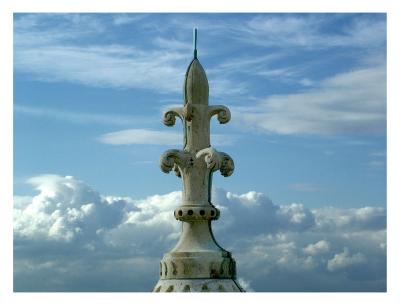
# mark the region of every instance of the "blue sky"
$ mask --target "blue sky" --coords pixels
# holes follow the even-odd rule
[[[285,283],[294,275],[276,265],[273,253],[286,252],[290,262],[301,262],[311,269],[297,271],[299,276],[307,274],[311,284],[296,287],[296,281],[285,287],[268,285],[263,277],[252,278],[252,270],[257,270],[245,253],[238,251],[238,272],[242,257],[243,281],[258,291],[384,290],[386,286],[385,277],[386,256],[380,252],[386,245],[386,14],[14,14],[14,190],[16,206],[15,255],[27,264],[32,263],[24,254],[35,249],[50,249],[73,242],[77,249],[96,247],[114,255],[109,246],[119,243],[131,228],[125,228],[137,208],[145,215],[137,216],[137,229],[147,225],[138,220],[154,219],[162,231],[163,217],[157,222],[156,209],[146,212],[140,205],[142,201],[152,202],[158,198],[170,208],[161,211],[172,215],[173,204],[179,202],[180,180],[162,173],[158,164],[159,157],[166,149],[179,148],[182,142],[181,124],[168,128],[161,123],[162,112],[170,106],[182,103],[182,84],[185,71],[192,58],[192,27],[198,27],[198,56],[207,74],[210,85],[210,104],[224,104],[232,110],[232,119],[226,126],[212,122],[212,146],[231,154],[235,162],[235,172],[229,179],[214,174],[215,198],[233,222],[244,210],[229,207],[235,202],[248,208],[250,202],[261,210],[245,211],[250,214],[272,212],[271,224],[265,224],[268,213],[254,225],[255,241],[272,254],[259,264],[269,264],[283,278],[276,283]],[[82,219],[96,219],[98,227],[107,231],[100,241],[88,233],[76,241],[76,219],[62,223],[67,217],[58,220],[45,207],[55,205],[65,200],[80,209],[89,202],[78,200],[87,196],[98,205],[116,205],[121,217],[111,226],[99,216],[82,213]],[[74,290],[73,281],[64,274],[64,283],[46,287],[33,285],[34,277],[49,271],[45,267],[28,276],[17,268],[14,284],[22,290]],[[233,250],[243,248],[250,254],[261,250],[229,237],[230,231],[220,223],[219,234]],[[176,228],[171,226],[162,244],[151,253],[157,258],[173,244]],[[60,262],[44,256],[44,267],[78,262],[59,253]],[[95,286],[88,290],[130,290],[126,288]],[[356,236],[362,241],[358,246],[348,241]],[[371,270],[361,273],[364,264],[370,265]],[[223,210],[220,222],[229,221]],[[141,239],[132,239],[131,244],[141,244]],[[342,285],[331,285],[332,281],[342,281]],[[147,288],[138,282],[138,290]]]

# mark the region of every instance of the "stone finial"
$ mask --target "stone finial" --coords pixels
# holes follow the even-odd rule
[[[209,88],[206,74],[197,57],[197,29],[194,33],[194,58],[187,69],[184,81],[184,106],[170,109],[164,113],[164,125],[173,126],[178,116],[182,121],[184,126],[184,133],[183,150],[173,149],[168,150],[161,156],[160,165],[162,171],[168,173],[173,170],[177,176],[182,178],[183,189],[182,194],[182,204],[174,210],[175,219],[182,222],[182,232],[177,245],[164,256],[160,264],[160,279],[154,288],[154,292],[195,291],[245,291],[236,283],[236,264],[230,252],[223,249],[216,241],[212,233],[211,222],[219,218],[220,212],[211,202],[211,196],[212,176],[215,171],[219,170],[223,176],[230,176],[234,169],[234,161],[228,154],[218,151],[210,145],[210,120],[215,114],[221,124],[227,123],[231,117],[229,109],[222,105],[208,106],[208,100]]]

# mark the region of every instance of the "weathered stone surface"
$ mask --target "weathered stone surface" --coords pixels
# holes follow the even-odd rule
[[[240,286],[235,280],[229,279],[194,279],[166,280],[160,279],[154,288],[153,292],[244,292]]]
[[[219,246],[213,235],[210,222],[219,218],[219,211],[211,202],[211,184],[213,172],[219,170],[223,176],[230,176],[234,170],[234,162],[228,154],[218,151],[210,146],[210,120],[215,114],[221,124],[229,122],[231,115],[228,108],[220,105],[208,106],[208,81],[204,70],[197,58],[194,58],[187,69],[184,82],[184,106],[170,109],[164,113],[163,121],[166,126],[173,126],[176,122],[176,117],[179,117],[184,125],[184,141],[182,150],[172,149],[165,152],[160,159],[161,170],[166,173],[174,170],[177,176],[182,178],[183,189],[182,194],[182,205],[175,209],[174,214],[176,219],[183,222],[181,236],[176,246],[165,254],[160,264],[160,279],[153,291],[158,292],[169,292],[244,291],[236,282],[236,264],[230,253]]]

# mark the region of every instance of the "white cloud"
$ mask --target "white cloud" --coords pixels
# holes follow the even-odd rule
[[[44,13],[42,14],[16,14],[14,18],[14,32],[13,41],[17,51],[21,48],[30,48],[34,46],[40,46],[63,42],[69,42],[77,38],[86,38],[89,36],[96,34],[103,34],[106,28],[94,14],[70,14],[48,13]],[[45,24],[52,24],[48,28]]]
[[[337,270],[346,268],[353,265],[363,264],[367,262],[366,258],[363,254],[359,253],[357,253],[353,255],[350,254],[348,249],[346,247],[341,253],[335,254],[333,258],[328,261],[327,265],[327,269],[330,271],[335,271]]]
[[[265,47],[274,47],[287,48],[298,47],[304,50],[338,47],[354,47],[369,50],[383,47],[386,39],[386,21],[382,18],[374,18],[364,15],[353,16],[351,23],[340,28],[334,33],[326,31],[326,27],[339,18],[339,15],[328,15],[260,14],[247,17],[240,25],[229,18],[223,22],[211,21],[205,16],[199,16],[194,19],[185,15],[178,16],[174,15],[168,20],[142,20],[152,15],[146,14],[113,14],[110,21],[93,14],[26,14],[16,17],[14,29],[14,64],[16,72],[27,73],[42,81],[64,81],[92,86],[119,88],[137,88],[153,90],[166,93],[178,93],[181,89],[181,84],[190,52],[191,45],[174,36],[165,38],[165,29],[178,28],[182,30],[191,27],[195,19],[204,30],[210,29],[213,35],[240,40],[240,46],[251,47],[255,44]],[[294,81],[307,87],[315,84],[304,73],[304,67],[272,64],[278,60],[290,56],[289,52],[275,51],[259,56],[231,58],[209,69],[211,95],[216,96],[234,96],[246,94],[251,90],[251,83],[246,80],[240,82],[232,77],[234,73],[252,74],[273,79]],[[150,49],[144,43],[140,48],[132,47],[139,44],[132,43],[128,46],[119,44],[96,45],[92,43],[82,45],[82,39],[98,37],[99,33],[111,34],[115,26],[127,25],[134,22],[143,29],[151,25],[149,30],[154,36],[146,40],[157,47]],[[51,22],[51,28],[45,25]],[[211,53],[216,51],[211,47]]]
[[[180,223],[173,218],[173,209],[181,203],[181,192],[150,196],[143,199],[101,195],[83,182],[69,176],[44,175],[31,178],[28,182],[38,190],[38,195],[31,197],[16,197],[14,208],[14,281],[16,291],[150,291],[158,277],[158,263],[163,253],[169,250],[175,244],[180,233]],[[311,211],[300,204],[278,206],[263,194],[252,191],[244,194],[236,194],[219,189],[213,189],[212,200],[221,210],[221,219],[213,224],[216,237],[222,246],[233,253],[238,265],[238,277],[245,286],[256,291],[381,291],[386,289],[386,242],[385,209],[368,207],[356,209],[318,209]],[[45,276],[46,282],[37,280]]]
[[[378,230],[386,228],[386,209],[381,207],[366,207],[355,209],[348,209],[344,210],[338,208],[328,207],[314,210],[313,212],[317,227],[322,230],[337,229],[346,229],[351,231],[352,229],[363,230],[371,229]]]
[[[247,32],[252,39],[252,42],[256,44],[267,45],[296,45],[305,46],[310,45],[315,38],[313,38],[321,24],[322,20],[313,16],[306,18],[300,16],[284,15],[282,16],[260,15],[253,18],[247,23],[247,27],[242,32]],[[269,39],[255,39],[260,38],[263,36]],[[244,35],[242,39],[246,39]]]
[[[326,135],[347,133],[354,134],[366,133],[381,134],[386,132],[386,70],[385,66],[364,68],[336,75],[322,81],[318,87],[299,93],[271,96],[262,101],[256,107],[241,107],[233,108],[232,111],[235,115],[237,124],[244,124],[251,128],[269,133],[288,134],[319,134]]]
[[[99,39],[99,34],[107,35],[113,32],[112,26],[119,26],[142,21],[141,25],[146,25],[142,19],[147,18],[149,14],[112,14],[112,23],[108,24],[106,20],[95,15],[85,14],[29,14],[20,16],[15,20],[14,33],[14,72],[28,74],[38,80],[48,82],[66,82],[106,88],[134,88],[150,90],[160,93],[180,93],[185,71],[190,59],[191,52],[187,52],[192,48],[191,43],[183,43],[179,40],[156,37],[148,39],[156,48],[150,48],[144,43],[138,43],[134,41],[128,46],[120,43],[110,43],[104,44],[91,42],[82,44],[82,38],[91,41],[95,38]],[[212,96],[229,96],[242,93],[245,88],[244,84],[237,84],[223,77],[211,81],[210,87]],[[154,24],[158,36],[163,26],[159,27]]]
[[[119,126],[124,125],[129,125],[143,123],[141,124],[148,122],[152,118],[141,116],[120,115],[116,114],[106,114],[86,113],[69,111],[58,109],[47,108],[33,107],[24,105],[14,104],[13,108],[15,113],[19,115],[26,115],[36,117],[43,117],[51,119],[61,120],[75,124],[100,124],[115,125]]]
[[[184,75],[184,64],[186,57],[183,53],[154,50],[140,50],[130,47],[119,45],[76,46],[60,44],[17,48],[14,54],[14,66],[17,72],[29,73],[42,80],[50,82],[59,81],[64,81],[99,87],[134,88],[151,89],[166,92],[180,92],[182,82]]]
[[[307,224],[307,226],[312,226],[314,223],[314,218],[311,212],[302,205],[302,204],[293,203],[285,206],[281,206],[281,208],[279,212],[279,214],[287,218],[291,224],[298,225]]]
[[[381,46],[386,40],[386,21],[383,15],[371,17],[371,15],[359,14],[354,16],[351,21],[338,26],[338,20],[344,16],[340,14],[256,14],[242,19],[240,23],[235,19],[216,20],[211,18],[194,18],[183,15],[178,17],[174,16],[171,22],[173,26],[185,29],[191,29],[195,24],[202,30],[208,31],[214,35],[218,35],[239,41],[252,47],[256,46],[286,48],[301,47],[309,50],[316,49],[323,49],[335,47],[349,47],[364,48]],[[335,31],[327,31],[331,26],[335,26]]]
[[[207,71],[210,76],[221,74],[227,75],[228,74],[247,73],[251,74],[256,73],[261,71],[265,71],[264,66],[271,64],[275,61],[283,58],[286,54],[284,52],[274,53],[258,56],[244,56],[232,58],[227,59],[220,63],[214,68],[212,68]]]
[[[334,33],[330,33],[322,30],[331,22],[335,20],[335,16],[321,15],[323,14],[303,15],[284,14],[282,15],[259,15],[251,19],[237,31],[237,38],[252,44],[271,47],[302,47],[308,49],[336,47],[363,47],[380,46],[386,42],[386,21],[382,19],[381,20],[373,19],[367,16],[357,16],[349,25],[345,26]]]
[[[248,87],[246,82],[240,82],[231,80],[224,75],[220,74],[214,78],[213,76],[209,77],[210,94],[214,97],[229,96],[234,96],[241,95],[248,92]]]
[[[101,135],[98,139],[101,143],[113,145],[132,145],[136,144],[165,145],[182,145],[183,141],[182,133],[175,132],[169,131],[159,131],[147,129],[127,129]],[[218,146],[228,145],[232,144],[234,140],[233,136],[217,134],[211,134],[211,142]]]
[[[191,54],[193,51],[193,46],[189,43],[186,41],[182,41],[175,39],[168,39],[161,37],[157,37],[153,40],[153,44],[158,47],[163,49],[174,50],[182,50],[186,52],[187,54]],[[204,52],[202,52],[203,54],[204,56]]]
[[[113,201],[107,201],[81,181],[77,180],[70,176],[63,177],[55,175],[44,175],[29,179],[28,182],[37,189],[40,193],[24,204],[21,203],[21,198],[16,199],[19,203],[14,209],[14,234],[19,237],[30,239],[40,239],[69,242],[80,237],[85,234],[95,235],[97,230],[105,227],[109,227],[119,223],[122,218],[122,211],[127,203],[123,200]]]
[[[300,80],[300,83],[304,86],[310,86],[314,85],[314,81],[311,80],[307,78],[304,78]]]
[[[180,92],[181,84],[185,72],[184,62],[187,57],[184,53],[163,49],[146,50],[119,44],[97,45],[93,43],[82,45],[81,39],[97,37],[108,29],[106,22],[97,16],[89,14],[29,14],[20,16],[15,20],[14,33],[14,67],[16,72],[28,73],[40,80],[50,82],[64,81],[99,87],[133,88],[152,89],[167,92]],[[114,24],[120,25],[135,21],[147,15],[123,15],[113,15]],[[46,26],[51,23],[51,27]]]
[[[146,144],[162,145],[173,144],[181,144],[183,140],[182,139],[182,135],[176,132],[160,131],[145,129],[126,129],[128,130],[123,130],[104,134],[99,137],[99,141],[104,144],[119,145]]]
[[[330,243],[325,240],[321,240],[317,242],[316,243],[307,245],[303,250],[305,253],[313,256],[322,253],[324,253],[330,250]]]
[[[115,14],[112,16],[113,22],[117,26],[130,24],[139,22],[145,22],[142,20],[146,18],[147,16],[148,18],[148,14],[142,13],[140,14]]]
[[[250,282],[245,280],[246,279],[241,278],[237,278],[239,279],[237,280],[240,286],[247,292],[254,292],[254,291],[251,287]]]

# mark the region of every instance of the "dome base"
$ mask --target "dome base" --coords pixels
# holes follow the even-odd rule
[[[153,290],[153,292],[246,292],[235,280],[231,279],[166,279],[164,280],[160,279]]]

